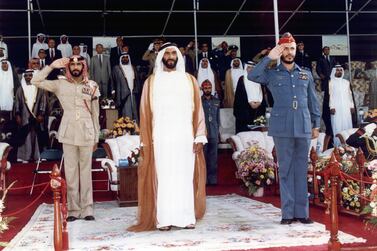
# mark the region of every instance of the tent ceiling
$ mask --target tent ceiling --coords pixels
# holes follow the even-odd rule
[[[194,34],[193,7],[193,0],[165,0],[161,1],[149,0],[126,1],[116,0],[67,0],[63,1],[33,0],[33,7],[34,11],[31,15],[32,35],[41,32],[55,36],[64,33],[74,36],[99,36],[103,35],[112,36],[118,35],[135,36],[147,35],[152,36],[161,35],[165,27],[164,35],[173,36],[185,35],[189,36]],[[273,17],[273,0],[239,0],[225,1],[199,0],[199,9],[197,15],[198,35],[202,36],[215,35],[223,35],[229,29],[226,35],[250,35],[257,36],[274,34]],[[295,34],[334,34],[345,22],[345,0],[279,0],[279,24],[284,24],[289,17],[290,19],[281,32],[290,31]],[[27,1],[1,0],[0,5],[0,30],[3,35],[10,37],[27,35]],[[352,10],[350,17],[362,7],[365,7],[350,23],[350,34],[377,34],[377,0],[353,0]],[[337,34],[345,34],[345,28],[342,28]],[[166,22],[171,8],[173,10],[166,25]],[[291,14],[301,5],[296,14]],[[37,12],[40,6],[41,15]],[[242,5],[241,12],[236,14]]]

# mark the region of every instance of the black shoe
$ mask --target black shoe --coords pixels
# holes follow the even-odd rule
[[[78,219],[77,217],[73,216],[68,216],[66,219],[67,222],[72,222]]]
[[[293,224],[291,223],[295,220],[291,219],[282,219],[280,223],[280,224],[284,225],[288,225]]]
[[[95,219],[95,217],[90,215],[83,218],[87,221],[94,221]]]
[[[293,218],[303,224],[313,224],[314,222],[309,218]]]

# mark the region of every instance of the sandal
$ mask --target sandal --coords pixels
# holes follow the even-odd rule
[[[167,231],[171,230],[171,226],[164,226],[166,227],[163,227],[157,228],[161,231]]]
[[[195,225],[193,224],[189,224],[191,225],[187,225],[186,227],[183,228],[186,229],[195,229]]]

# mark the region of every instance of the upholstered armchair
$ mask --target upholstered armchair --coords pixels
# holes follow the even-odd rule
[[[272,155],[272,150],[273,152],[274,145],[272,137],[268,136],[267,132],[253,131],[249,131],[247,132],[241,132],[236,135],[232,135],[228,140],[228,141],[232,147],[233,151],[232,158],[234,160],[236,160],[241,152],[249,147],[251,141],[257,142],[259,146],[267,151],[270,157],[274,157]]]
[[[106,139],[102,146],[105,149],[107,157],[106,159],[102,159],[101,164],[102,168],[104,168],[108,173],[110,188],[113,192],[118,190],[118,176],[119,160],[126,159],[131,156],[132,152],[137,148],[140,148],[140,139],[139,135],[129,135],[127,134],[116,138]]]
[[[277,157],[273,156],[274,146],[273,138],[270,136],[268,136],[268,132],[252,131],[246,132],[241,132],[236,135],[231,136],[231,137],[228,141],[231,145],[234,152],[231,159],[236,160],[238,156],[242,151],[250,146],[250,141],[254,141],[258,142],[258,145],[267,151],[270,157]],[[320,133],[319,137],[316,139],[312,139],[308,155],[309,158],[310,151],[313,147],[320,154],[325,148],[323,141],[325,136],[324,133]]]
[[[6,188],[6,173],[9,169],[10,171],[11,165],[7,158],[12,148],[9,144],[2,142],[0,142],[0,173],[0,190],[2,190]]]

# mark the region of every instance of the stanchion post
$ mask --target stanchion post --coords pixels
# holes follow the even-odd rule
[[[338,231],[339,227],[338,222],[338,189],[340,173],[340,165],[336,158],[335,154],[333,153],[330,160],[329,166],[330,170],[331,192],[331,201],[330,199],[331,207],[330,218],[331,222],[330,231],[330,238],[328,244],[328,250],[331,251],[340,251],[341,247],[341,244],[338,238]]]
[[[318,156],[316,151],[314,147],[312,147],[310,153],[310,157],[311,163],[313,170],[313,194],[313,202],[314,204],[318,204],[320,202],[319,197],[319,189],[317,179],[317,174],[316,165],[318,160]]]
[[[50,185],[53,193],[54,213],[54,250],[57,251],[63,251],[62,228],[61,209],[60,205],[61,193],[61,182],[58,181],[62,178],[61,177],[60,172],[57,165],[55,164],[52,171]]]

